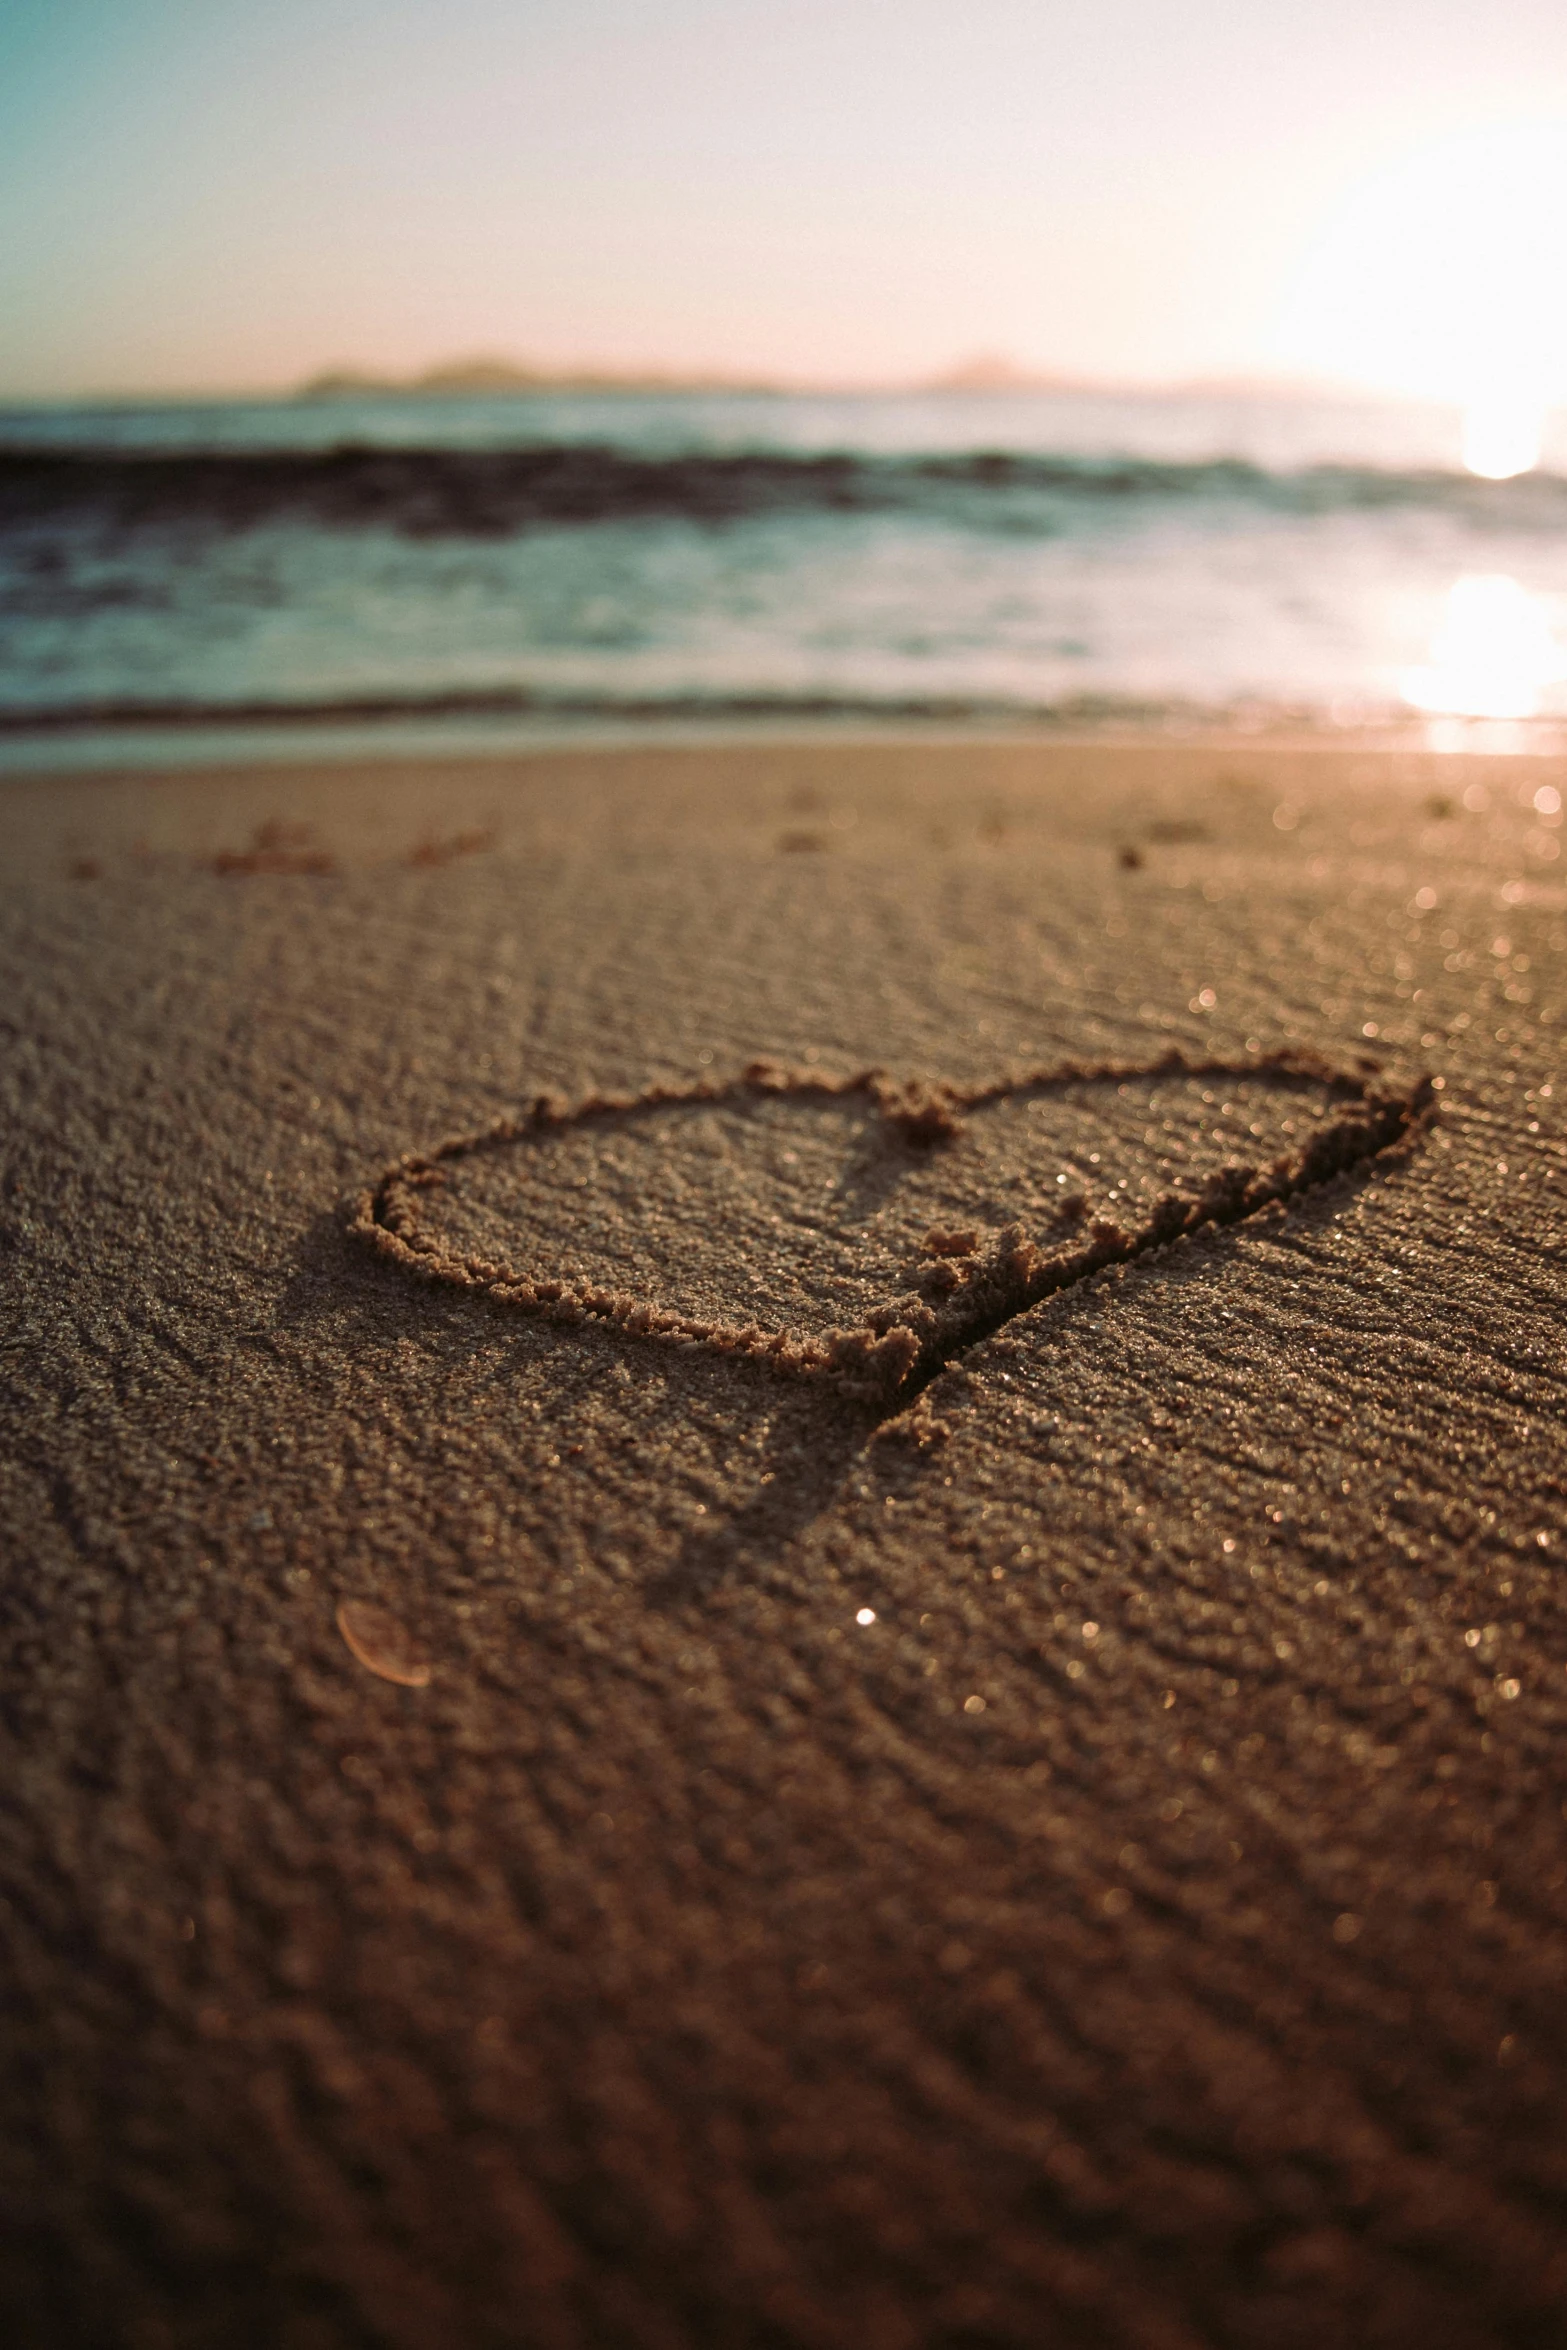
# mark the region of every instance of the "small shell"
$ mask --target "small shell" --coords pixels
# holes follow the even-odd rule
[[[343,1640],[357,1661],[375,1675],[400,1685],[416,1688],[427,1686],[431,1678],[431,1664],[402,1623],[382,1607],[367,1601],[351,1599],[340,1602],[336,1611],[336,1623]]]

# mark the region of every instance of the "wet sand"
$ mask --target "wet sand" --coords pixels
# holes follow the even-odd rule
[[[0,2315],[17,2345],[694,2350],[1209,2350],[1554,2346],[1566,2327],[1567,1476],[1564,763],[1274,747],[814,742],[6,783],[0,1270],[6,1352],[0,1639],[0,2067]],[[1136,1240],[1039,1287],[1037,1270],[1113,1229]],[[865,1360],[905,1329],[923,1349],[889,1382]],[[1230,1199],[1164,1240],[1159,1202]]]

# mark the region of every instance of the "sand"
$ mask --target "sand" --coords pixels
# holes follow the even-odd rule
[[[818,2350],[1555,2345],[1567,2326],[1567,1635],[1563,1307],[1567,1300],[1567,918],[1556,762],[1219,745],[817,741],[5,783],[1,1851],[0,2318],[17,2346]],[[919,1391],[857,1369],[923,1312]],[[1109,1229],[1139,1245],[1013,1288]],[[404,1248],[351,1229],[388,1183]],[[1231,1204],[1162,1240],[1167,1200]],[[503,1129],[425,1181],[439,1144]],[[886,1103],[948,1106],[917,1134]]]

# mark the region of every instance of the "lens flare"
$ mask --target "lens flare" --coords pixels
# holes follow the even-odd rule
[[[1418,398],[1455,403],[1469,411],[1465,463],[1496,478],[1528,469],[1542,410],[1567,392],[1567,118],[1498,120],[1399,155],[1344,192],[1304,251],[1283,299],[1277,348],[1284,364]]]

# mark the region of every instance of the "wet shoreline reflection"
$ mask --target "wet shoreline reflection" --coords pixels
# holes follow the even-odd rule
[[[1405,700],[1415,708],[1435,714],[1506,719],[1537,717],[1561,702],[1558,690],[1567,679],[1567,656],[1555,638],[1544,602],[1506,574],[1472,574],[1460,577],[1449,591],[1441,625],[1432,641],[1428,663],[1405,672],[1401,684]]]

